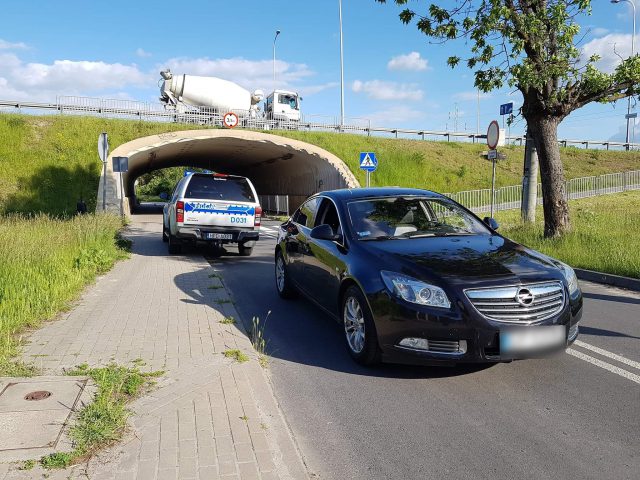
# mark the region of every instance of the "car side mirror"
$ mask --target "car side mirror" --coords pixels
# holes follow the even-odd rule
[[[310,237],[314,239],[322,240],[337,241],[341,241],[341,236],[334,234],[333,230],[330,225],[324,224],[323,225],[319,225],[313,228],[310,233]]]
[[[489,228],[493,230],[497,230],[499,228],[499,224],[498,223],[494,218],[490,217],[484,217],[483,221]]]

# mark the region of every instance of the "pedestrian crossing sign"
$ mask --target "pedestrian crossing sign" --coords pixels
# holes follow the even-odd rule
[[[360,152],[360,161],[359,163],[360,169],[370,172],[377,170],[378,162],[374,152]]]

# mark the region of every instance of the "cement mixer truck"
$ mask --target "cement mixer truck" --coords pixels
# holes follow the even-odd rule
[[[266,99],[263,113],[259,112],[259,104],[264,98],[263,90],[256,90],[252,93],[235,83],[220,78],[189,75],[175,75],[168,69],[160,72],[162,79],[160,87],[160,101],[165,104],[165,108],[171,108],[183,113],[194,108],[207,113],[213,113],[221,116],[230,111],[236,113],[242,121],[263,119],[290,122],[296,122],[300,120],[300,96],[295,92],[280,90],[275,90]]]

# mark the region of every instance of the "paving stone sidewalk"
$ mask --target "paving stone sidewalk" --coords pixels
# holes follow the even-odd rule
[[[132,430],[123,443],[111,448],[84,465],[65,471],[53,471],[48,478],[146,479],[308,479],[308,474],[272,392],[267,373],[260,365],[245,332],[239,324],[221,324],[221,320],[229,316],[239,319],[225,289],[211,267],[198,251],[168,257],[165,243],[161,242],[161,221],[158,216],[133,216],[127,235],[134,243],[131,259],[121,262],[89,288],[71,311],[32,334],[23,353],[24,359],[40,366],[49,375],[85,362],[92,366],[115,362],[125,364],[141,359],[148,370],[165,370],[154,391],[133,403]],[[19,471],[7,465],[0,465],[0,479],[21,478],[41,478],[42,471]],[[236,363],[221,354],[227,349],[239,349],[251,357],[250,362]]]

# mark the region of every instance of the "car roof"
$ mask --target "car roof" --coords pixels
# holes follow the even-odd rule
[[[318,194],[328,196],[336,200],[347,202],[352,200],[371,198],[407,196],[423,196],[433,198],[441,198],[444,196],[436,192],[421,189],[394,187],[379,187],[375,188],[364,188],[340,189],[321,192]]]

